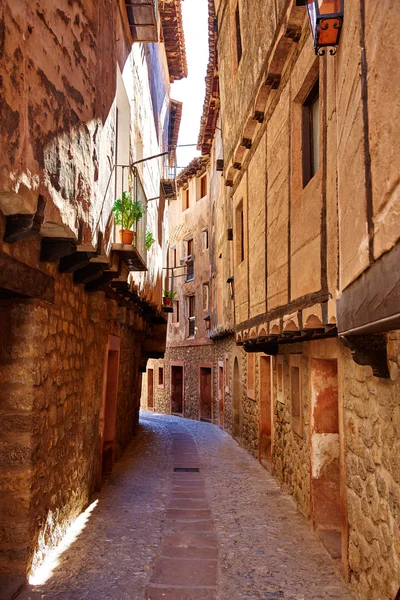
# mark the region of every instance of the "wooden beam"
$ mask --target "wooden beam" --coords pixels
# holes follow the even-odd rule
[[[13,293],[17,297],[37,298],[50,303],[54,303],[54,289],[55,281],[51,276],[39,270],[29,266],[0,251],[0,287],[10,292],[9,297],[13,297]]]
[[[400,242],[393,249],[381,257],[353,283],[343,291],[337,302],[337,319],[339,335],[350,335],[354,334],[361,335],[387,332],[396,329],[400,328]]]

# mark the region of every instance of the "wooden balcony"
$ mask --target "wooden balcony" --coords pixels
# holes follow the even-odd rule
[[[146,263],[144,259],[141,255],[136,247],[131,245],[122,244],[114,243],[112,246],[112,253],[117,254],[126,265],[130,271],[147,271]]]

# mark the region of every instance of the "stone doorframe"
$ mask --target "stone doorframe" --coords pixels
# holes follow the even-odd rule
[[[116,420],[118,397],[118,387],[120,356],[120,346],[121,342],[120,338],[109,334],[105,353],[103,375],[103,387],[101,407],[99,417],[99,433],[97,455],[97,464],[96,489],[101,489],[103,477],[103,465],[104,443],[107,432],[107,438],[113,438],[108,440],[110,444],[111,461],[113,457],[113,445],[115,441]],[[116,366],[114,373],[109,373],[111,355],[113,355],[113,361]]]

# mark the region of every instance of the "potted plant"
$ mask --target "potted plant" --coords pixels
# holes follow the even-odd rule
[[[133,200],[131,192],[124,191],[121,197],[116,200],[112,209],[114,213],[116,225],[121,227],[120,233],[121,239],[121,243],[131,245],[134,241],[137,232],[132,230],[132,228],[135,223],[135,231],[137,228],[137,223],[143,216],[146,210],[146,206],[142,204],[139,200]]]
[[[122,244],[132,244],[135,233],[132,229],[135,219],[133,209],[133,202],[131,192],[124,191],[121,197],[116,200],[113,207],[114,216],[116,225],[121,226],[120,235]]]
[[[177,293],[172,291],[164,290],[163,293],[163,305],[166,306],[172,306],[172,301],[175,300]]]
[[[153,236],[152,232],[147,231],[146,234],[145,242],[146,250],[150,250],[151,247],[155,242],[156,241],[154,237]]]

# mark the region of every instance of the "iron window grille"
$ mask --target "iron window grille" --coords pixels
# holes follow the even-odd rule
[[[194,262],[193,258],[189,258],[187,261],[186,266],[187,267],[186,272],[186,281],[190,281],[194,280]]]

